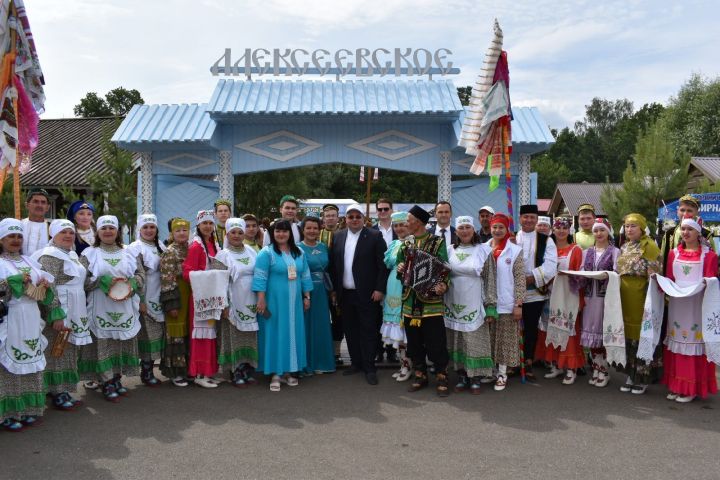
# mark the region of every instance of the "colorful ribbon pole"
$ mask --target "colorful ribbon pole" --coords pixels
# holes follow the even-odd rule
[[[506,144],[506,138],[508,131],[508,125],[503,122],[501,135],[502,139],[502,147],[501,151],[505,161],[504,164],[506,185],[507,205],[508,215],[510,219],[510,231],[514,231],[514,218],[512,192],[512,179],[510,165],[510,156]]]

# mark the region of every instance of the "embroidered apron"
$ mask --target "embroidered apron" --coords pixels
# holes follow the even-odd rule
[[[480,245],[469,247],[460,246],[456,248],[450,248],[449,263],[452,269],[450,275],[451,280],[449,289],[445,295],[445,309],[444,318],[446,327],[456,331],[471,332],[476,330],[484,324],[485,318],[485,312],[483,304],[482,285],[480,276],[484,263],[489,253]]]
[[[700,355],[704,353],[704,345],[702,333],[702,301],[698,300],[700,293],[691,297],[671,298],[668,308],[668,322],[666,343],[673,352],[685,355]],[[706,251],[703,247],[699,260],[680,259],[679,250],[675,249],[675,257],[672,267],[676,285],[683,287],[693,286],[703,282],[703,266]]]
[[[250,253],[251,249],[246,247],[243,252],[237,252],[226,250],[222,253],[222,261],[227,260],[231,275],[231,280],[229,286],[229,295],[230,311],[229,320],[239,331],[257,331],[259,327],[256,315],[256,293],[252,291],[252,282],[256,256],[254,252]]]
[[[14,374],[28,374],[40,372],[45,369],[46,363],[44,352],[49,341],[41,334],[46,323],[42,320],[37,301],[24,295],[17,299],[13,295],[8,303],[8,314],[0,325],[0,363],[10,372]],[[21,273],[29,273],[32,283],[36,285],[43,276],[39,269],[33,268],[26,259],[21,257],[17,262],[13,260],[5,259],[0,260],[0,278],[4,278]]]
[[[86,295],[84,289],[84,285],[87,273],[86,269],[81,265],[77,259],[73,259],[69,255],[65,254],[60,258],[67,262],[73,262],[75,267],[72,273],[64,266],[65,273],[72,276],[72,280],[66,284],[60,285],[56,285],[61,307],[66,314],[64,321],[66,327],[71,329],[71,333],[69,337],[69,342],[75,345],[84,345],[92,343],[92,338],[90,334],[90,324],[88,315]]]
[[[136,306],[137,296],[135,295],[123,301],[114,301],[99,288],[95,288],[88,296],[88,302],[90,317],[90,329],[97,338],[109,338],[117,340],[126,340],[134,338],[140,330],[140,323],[136,313]],[[96,247],[93,257],[93,261],[91,265],[91,270],[95,276],[108,275],[115,277],[131,278],[134,271],[125,252],[121,250],[114,252],[109,252]]]

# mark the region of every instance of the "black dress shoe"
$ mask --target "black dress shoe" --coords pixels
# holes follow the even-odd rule
[[[378,384],[378,380],[377,376],[375,372],[368,372],[370,373],[366,373],[366,380],[368,384],[372,385],[376,385]]]
[[[375,360],[376,363],[382,363],[383,361],[383,353],[382,351],[378,353],[377,354]]]
[[[399,361],[395,350],[394,349],[390,349],[389,351],[388,349],[386,353],[387,357],[387,362],[390,363],[394,364],[399,363]]]
[[[354,366],[350,366],[350,367],[344,370],[342,374],[344,376],[348,376],[356,374],[361,372],[362,371],[358,368]]]

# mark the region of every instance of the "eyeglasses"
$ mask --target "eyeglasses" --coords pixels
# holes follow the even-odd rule
[[[358,215],[354,215],[356,216],[347,216],[346,219],[349,220],[358,220],[362,219],[362,216]]]
[[[377,211],[382,211],[382,212],[386,211],[390,211],[392,209],[388,207],[383,207],[381,208],[377,208]]]

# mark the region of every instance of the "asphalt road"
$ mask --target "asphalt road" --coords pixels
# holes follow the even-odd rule
[[[227,479],[250,478],[296,479],[499,478],[684,478],[720,479],[717,450],[720,445],[720,401],[715,398],[683,405],[666,400],[663,386],[652,386],[644,396],[619,393],[620,378],[616,376],[605,390],[587,385],[585,376],[572,386],[562,386],[559,380],[540,380],[538,384],[521,385],[514,377],[505,392],[493,392],[490,386],[480,395],[454,394],[446,399],[437,398],[432,387],[412,394],[390,377],[392,370],[380,370],[380,385],[369,387],[361,376],[322,375],[300,380],[300,387],[284,387],[280,393],[269,392],[266,381],[242,391],[227,384],[210,391],[198,387],[176,388],[166,382],[154,389],[131,382],[131,395],[118,404],[109,404],[96,392],[79,390],[87,406],[75,412],[46,411],[43,425],[18,433],[0,432],[1,479]]]

